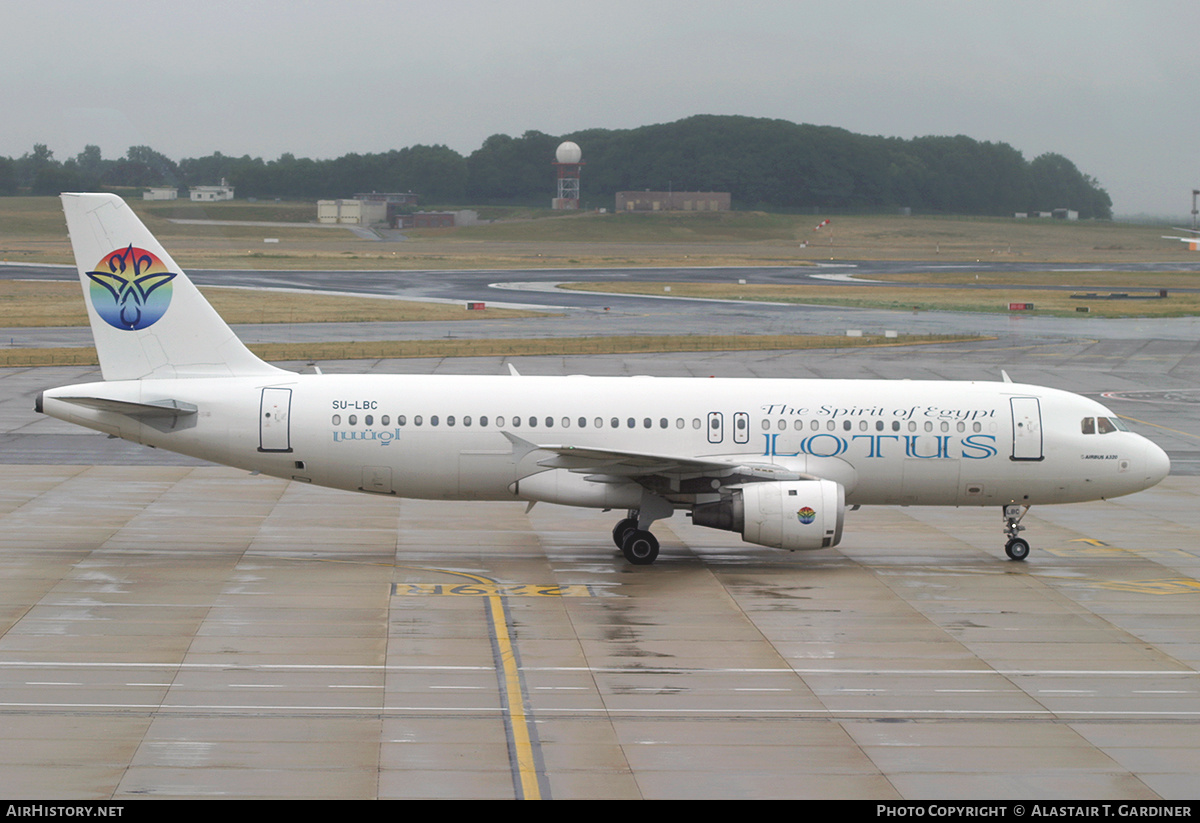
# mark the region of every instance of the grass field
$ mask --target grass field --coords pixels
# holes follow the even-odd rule
[[[410,231],[402,243],[361,240],[347,230],[315,226],[315,203],[237,201],[208,203],[129,201],[183,268],[282,269],[479,269],[502,268],[769,265],[803,265],[830,259],[998,260],[1094,263],[1195,261],[1199,257],[1176,242],[1160,239],[1169,227],[1119,223],[889,215],[833,217],[829,226],[813,231],[822,216],[782,215],[757,212],[625,214],[560,214],[538,209],[480,209],[505,220],[477,227]],[[0,261],[72,263],[58,198],[0,198]],[[183,225],[169,222],[170,218],[288,222],[296,225],[282,228]],[[280,243],[263,244],[265,238],[279,239]]]
[[[769,350],[792,350],[950,343],[981,338],[946,335],[905,335],[898,338],[784,335],[622,336],[620,337],[479,339],[303,343],[249,345],[250,349],[266,361],[302,363],[341,360],[500,356],[498,357],[710,351]],[[0,367],[30,367],[68,365],[94,365],[98,362],[94,347],[80,348],[0,348]]]
[[[227,322],[235,324],[268,323],[452,321],[550,316],[541,312],[490,308],[469,311],[462,305],[405,301],[380,298],[254,290],[237,288],[203,287],[201,291]],[[77,282],[0,281],[0,327],[55,327],[87,325],[88,321],[80,287]]]

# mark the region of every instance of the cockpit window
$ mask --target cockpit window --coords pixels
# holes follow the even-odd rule
[[[1094,434],[1098,433],[1102,435],[1118,431],[1129,431],[1128,427],[1120,420],[1115,417],[1087,417],[1082,419],[1081,428],[1083,434]]]

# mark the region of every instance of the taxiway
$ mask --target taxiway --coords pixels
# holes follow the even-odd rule
[[[1135,325],[1089,320],[1068,331],[1020,320],[993,339],[955,345],[818,351],[518,358],[521,373],[996,379],[1003,368],[1019,380],[1096,396],[1171,454],[1174,475],[1153,490],[1108,502],[1033,509],[1026,521],[1034,551],[1026,564],[1005,560],[998,510],[867,508],[848,514],[847,537],[837,549],[787,555],[673,518],[658,526],[663,555],[653,567],[629,567],[607,539],[613,516],[544,505],[435,503],[356,496],[263,477],[143,449],[35,415],[32,400],[41,388],[96,378],[88,368],[3,370],[0,379],[0,793],[33,798],[242,797],[383,798],[1192,798],[1200,769],[1200,634],[1195,619],[1200,587],[1200,346],[1181,320]],[[674,300],[573,309],[574,334],[599,333],[613,320],[675,330],[705,315]],[[322,363],[324,371],[504,373],[500,358]],[[783,321],[805,329],[861,313],[787,307]],[[708,322],[762,323],[772,308],[706,307]],[[979,316],[948,315],[938,322],[974,330]]]

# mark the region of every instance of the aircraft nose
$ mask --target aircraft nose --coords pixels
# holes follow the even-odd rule
[[[1163,480],[1170,472],[1170,460],[1165,451],[1156,444],[1147,439],[1145,450],[1144,463],[1147,482],[1147,488],[1156,484]]]

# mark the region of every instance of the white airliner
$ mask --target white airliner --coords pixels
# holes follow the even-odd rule
[[[64,209],[105,381],[43,391],[36,404],[39,412],[128,440],[287,479],[374,494],[428,499],[541,501],[629,513],[613,528],[613,538],[631,564],[652,564],[660,551],[650,525],[682,509],[697,525],[738,532],[748,542],[792,551],[837,546],[847,507],[866,505],[994,506],[1003,508],[1007,556],[1021,561],[1030,551],[1019,522],[1030,505],[1098,500],[1147,489],[1168,475],[1169,459],[1157,445],[1130,431],[1104,405],[1064,391],[1008,382],[550,377],[512,376],[343,376],[290,373],[263,362],[244,346],[120,197],[107,194],[63,194]]]
[[[1161,236],[1166,239],[1178,240],[1188,245],[1189,250],[1195,251],[1200,250],[1200,232],[1194,229],[1172,227],[1177,230],[1191,234],[1191,236]]]

